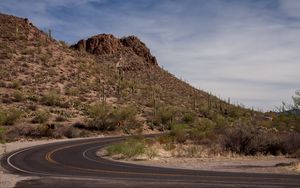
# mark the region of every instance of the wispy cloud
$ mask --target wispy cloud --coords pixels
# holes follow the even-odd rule
[[[195,86],[204,89],[224,98],[230,98],[234,101],[265,110],[272,109],[283,100],[288,101],[295,90],[300,88],[300,65],[299,61],[300,57],[300,0],[262,0],[258,1],[252,0],[245,1],[235,0],[188,0],[184,1],[170,0],[132,0],[128,1],[116,0],[47,0],[43,1],[27,0],[1,0],[0,5],[0,11],[30,18],[35,24],[44,29],[51,28],[56,38],[73,43],[82,38],[86,38],[96,33],[112,33],[118,36],[136,34],[149,46],[161,65],[179,77],[183,77]]]

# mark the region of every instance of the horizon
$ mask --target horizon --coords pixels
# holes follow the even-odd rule
[[[182,78],[195,87],[206,91],[226,100],[230,98],[234,103],[243,104],[247,107],[265,111],[273,110],[284,101],[291,103],[291,98],[295,91],[300,88],[299,81],[300,63],[297,62],[300,57],[298,53],[300,49],[300,40],[298,36],[300,32],[300,1],[293,0],[251,1],[239,1],[235,0],[223,1],[218,0],[212,1],[171,1],[167,0],[161,1],[109,1],[83,0],[73,1],[69,0],[36,2],[31,0],[27,1],[9,1],[5,0],[0,2],[0,12],[27,18],[40,29],[45,30],[51,29],[53,36],[58,40],[63,40],[71,44],[99,33],[110,33],[118,37],[130,35],[136,35],[149,47],[153,55],[156,56],[159,64],[179,78]]]

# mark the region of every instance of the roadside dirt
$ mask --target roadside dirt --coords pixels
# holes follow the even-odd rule
[[[165,167],[173,168],[188,169],[200,170],[217,171],[236,172],[257,173],[267,173],[290,174],[300,174],[300,171],[295,171],[296,165],[293,165],[299,160],[282,156],[278,157],[269,156],[265,157],[251,157],[229,158],[221,158],[217,157],[213,158],[161,158],[152,160],[144,161],[121,161],[123,162],[132,163],[142,165]],[[298,168],[299,170],[299,163]]]
[[[97,155],[105,158],[110,160],[114,160],[122,162],[135,164],[142,165],[173,168],[183,169],[204,170],[211,171],[234,172],[257,173],[263,173],[286,174],[300,174],[300,158],[292,158],[285,156],[242,156],[238,155],[226,156],[220,156],[198,157],[183,157],[173,156],[166,152],[159,152],[159,155],[151,159],[145,156],[139,156],[132,159],[120,159],[120,156],[106,156],[107,152],[103,149],[99,151],[98,150]]]

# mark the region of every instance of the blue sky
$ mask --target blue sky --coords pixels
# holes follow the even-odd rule
[[[236,103],[242,103],[248,107],[265,110],[272,110],[283,101],[291,102],[291,97],[296,89],[300,89],[300,0],[176,0],[45,0],[0,0],[0,12],[29,18],[35,25],[44,30],[51,29],[56,39],[63,40],[72,43],[95,34],[104,33],[111,33],[119,37],[130,35],[136,35],[146,43],[158,60],[159,64],[172,73],[188,82],[196,87],[210,92],[225,99],[229,98]]]

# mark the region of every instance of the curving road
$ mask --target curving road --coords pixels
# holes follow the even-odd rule
[[[246,173],[234,173],[205,171],[187,170],[164,168],[143,166],[112,161],[101,158],[96,155],[96,151],[105,146],[113,142],[119,142],[127,137],[111,137],[109,138],[98,138],[68,141],[42,145],[16,151],[5,156],[1,160],[1,165],[6,169],[12,172],[26,176],[38,176],[38,179],[22,181],[18,183],[16,187],[300,187],[300,175],[295,175],[254,174]]]

